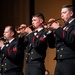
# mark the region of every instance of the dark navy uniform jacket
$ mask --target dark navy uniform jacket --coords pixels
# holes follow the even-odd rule
[[[20,48],[26,47],[26,56],[25,59],[26,57],[26,62],[29,63],[37,61],[41,62],[45,62],[44,61],[46,54],[46,52],[48,45],[47,33],[46,35],[47,32],[43,29],[41,29],[41,30],[37,32],[33,32],[26,36],[25,40],[22,39],[25,37],[19,38],[18,43],[18,47]],[[53,34],[51,32],[49,35],[48,33],[48,37],[49,39],[49,36],[51,41],[49,42],[51,42],[53,38]],[[51,46],[52,48],[52,43]],[[50,44],[49,45],[50,47]],[[23,47],[21,47],[21,46],[22,46]]]
[[[74,19],[71,23],[65,24],[66,25],[62,28],[58,28],[55,32],[56,36],[56,59],[62,59],[71,58],[75,58],[75,21]]]
[[[4,48],[0,50],[0,73],[4,73],[7,72],[12,71],[16,72],[16,70],[19,71],[17,70],[22,71],[23,61],[24,53],[23,55],[24,52],[20,50],[21,51],[18,51],[17,44],[17,42],[15,38],[11,43],[7,44],[4,45],[6,46],[2,47]],[[11,75],[12,75],[12,74],[11,73]]]

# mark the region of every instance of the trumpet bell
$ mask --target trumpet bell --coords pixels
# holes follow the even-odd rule
[[[22,27],[16,26],[15,29],[17,31],[19,31],[26,28],[26,26],[20,26]]]

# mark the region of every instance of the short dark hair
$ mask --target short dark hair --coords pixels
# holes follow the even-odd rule
[[[31,17],[39,17],[43,20],[43,24],[45,21],[45,19],[43,14],[41,13],[36,13]]]
[[[74,13],[74,10],[73,5],[65,4],[67,5],[62,6],[62,8],[68,8],[69,11],[73,11]]]
[[[14,34],[14,38],[16,35],[16,31],[14,26],[7,26],[4,28],[10,27],[10,29]]]

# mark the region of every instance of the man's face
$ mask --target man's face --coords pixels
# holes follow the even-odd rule
[[[10,27],[6,27],[3,34],[4,35],[4,39],[9,40],[12,38],[12,33],[10,29]]]
[[[32,24],[35,29],[38,28],[39,28],[43,21],[40,17],[33,17],[32,20]]]
[[[72,16],[73,16],[73,12],[71,11],[67,8],[62,8],[61,11],[61,17],[65,22],[69,22],[67,21],[71,20]]]

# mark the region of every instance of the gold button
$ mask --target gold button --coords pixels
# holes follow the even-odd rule
[[[27,54],[30,55],[30,53]]]
[[[4,55],[5,54],[1,55],[4,56]]]
[[[7,65],[7,63],[4,64]]]
[[[63,50],[63,48],[60,49]]]
[[[7,70],[6,67],[5,70]]]
[[[33,54],[33,52],[30,53]]]
[[[59,56],[62,57],[62,55]]]
[[[2,67],[4,66],[3,64]]]
[[[32,60],[32,57],[31,58]]]
[[[59,52],[59,50],[56,51]]]

